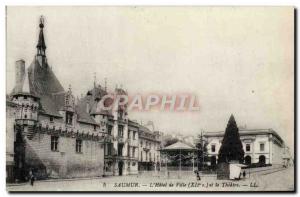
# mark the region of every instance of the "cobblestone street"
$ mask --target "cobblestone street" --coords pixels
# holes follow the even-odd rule
[[[170,177],[172,178],[142,175],[137,176],[133,175],[129,176],[120,176],[90,179],[58,180],[36,181],[33,187],[28,183],[17,185],[8,185],[6,190],[13,191],[88,191],[157,191],[161,190],[168,191],[175,191],[179,190],[186,191],[270,191],[270,190],[274,191],[287,190],[292,191],[294,186],[293,184],[294,180],[293,171],[293,166],[287,169],[283,169],[273,172],[254,173],[249,177],[240,181],[224,180],[216,180],[216,176],[203,176],[201,181],[197,181],[195,176],[183,174],[182,178]]]

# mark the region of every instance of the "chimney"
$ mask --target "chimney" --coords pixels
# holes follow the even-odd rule
[[[16,72],[15,78],[16,86],[20,85],[20,83],[21,85],[25,75],[25,61],[21,59],[21,60],[16,61],[15,66],[15,74]]]

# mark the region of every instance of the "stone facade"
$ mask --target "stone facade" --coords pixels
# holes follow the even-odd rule
[[[286,147],[283,140],[281,138],[274,130],[270,129],[240,129],[239,132],[243,147],[244,153],[244,162],[247,164],[258,163],[278,165],[283,165],[284,161],[284,154]],[[207,148],[208,150],[208,154],[210,158],[210,165],[217,165],[218,155],[219,149],[220,149],[224,133],[225,132],[207,132],[202,136],[207,140],[208,144]]]
[[[160,153],[161,145],[161,133],[157,131],[152,131],[148,128],[144,126],[140,125],[139,136],[139,170],[142,171],[159,170],[161,165],[161,157]]]
[[[70,86],[66,91],[56,77],[47,61],[46,52],[46,46],[44,38],[44,24],[41,18],[40,29],[37,47],[37,52],[31,64],[26,68],[24,60],[18,60],[15,65],[16,71],[16,78],[14,90],[7,96],[6,109],[7,121],[6,134],[7,138],[6,159],[7,182],[26,181],[31,170],[38,179],[51,178],[98,177],[102,176],[125,175],[138,174],[139,159],[139,152],[143,149],[150,147],[145,158],[149,155],[145,162],[159,162],[159,146],[160,142],[157,134],[149,131],[139,124],[128,119],[127,105],[119,105],[109,110],[103,110],[101,100],[107,94],[120,95],[127,95],[126,90],[116,87],[110,94],[107,89],[94,82],[94,87],[88,90],[86,94],[80,98],[75,99]],[[140,136],[148,147],[139,147]],[[111,104],[112,100],[108,100],[104,105]]]
[[[6,156],[7,182],[24,181],[28,179],[28,175],[31,170],[37,179],[48,178],[64,178],[102,176],[104,167],[104,146],[109,136],[106,131],[106,127],[102,125],[80,108],[80,103],[75,100],[70,86],[66,92],[47,63],[46,48],[43,31],[44,25],[41,19],[39,38],[37,48],[37,53],[29,67],[26,69],[24,60],[16,61],[16,81],[15,86],[11,94],[7,96],[6,109],[7,121],[6,133],[7,139]]]

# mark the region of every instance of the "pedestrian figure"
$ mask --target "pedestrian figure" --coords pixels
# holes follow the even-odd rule
[[[197,180],[201,180],[201,178],[198,170],[196,173],[197,179]]]
[[[34,184],[35,178],[32,170],[30,170],[29,173],[29,177],[31,186],[35,185]]]
[[[246,172],[244,171],[243,171],[243,176],[244,180],[246,176]]]

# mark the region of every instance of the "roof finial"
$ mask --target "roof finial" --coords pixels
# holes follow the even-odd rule
[[[44,18],[42,14],[40,18],[40,23],[39,27],[42,28],[44,28]]]
[[[69,89],[68,87],[69,91],[70,93],[72,91],[71,84],[69,84]]]
[[[46,56],[45,52],[46,48],[46,46],[43,33],[44,23],[44,18],[42,15],[40,18],[40,25],[39,23],[40,30],[38,42],[37,47],[37,55],[44,56]]]

